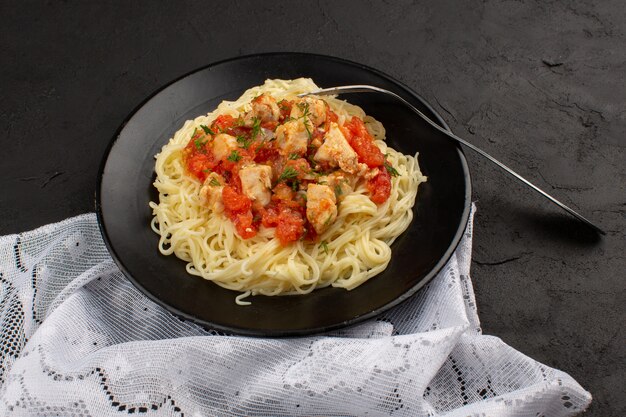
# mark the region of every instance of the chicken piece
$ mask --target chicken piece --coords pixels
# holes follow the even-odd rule
[[[213,147],[212,149],[214,155],[217,160],[223,160],[227,158],[238,146],[237,139],[233,136],[227,134],[221,133],[216,135],[212,143]]]
[[[289,156],[293,154],[304,155],[307,150],[309,134],[311,128],[309,125],[309,130],[308,132],[302,120],[291,120],[279,126],[276,130],[276,142],[279,152],[283,156]]]
[[[363,179],[369,180],[374,178],[380,173],[380,169],[378,168],[373,168],[369,169],[368,167],[368,169],[362,176],[365,178]]]
[[[334,192],[329,186],[316,184],[313,183],[308,185],[307,193],[306,214],[308,220],[315,230],[317,234],[321,234],[333,223],[337,216],[337,212],[336,197]]]
[[[319,177],[318,184],[326,185],[331,188],[334,192],[338,200],[342,200],[346,195],[353,191],[356,178],[354,175],[348,174],[341,171],[336,171],[327,175]]]
[[[358,155],[352,148],[346,139],[336,123],[332,122],[330,126],[329,130],[324,137],[324,141],[315,154],[313,159],[317,162],[324,162],[333,167],[339,166],[344,171],[353,174],[358,173],[362,170],[358,162]]]
[[[251,104],[252,108],[250,112],[248,112],[244,118],[244,124],[249,127],[253,126],[256,118],[262,122],[277,122],[281,113],[275,99],[269,95],[263,94],[252,100]]]
[[[243,193],[253,201],[257,201],[265,206],[270,202],[271,196],[271,183],[272,167],[265,165],[250,165],[241,168],[239,172],[239,176],[241,180]]]
[[[291,110],[290,117],[296,119],[302,118],[306,114],[308,120],[316,127],[325,122],[326,118],[326,105],[323,100],[310,97],[306,97],[296,100]]]
[[[211,172],[205,180],[201,188],[199,193],[208,208],[217,213],[223,212],[224,208],[222,198],[222,191],[226,182],[223,177],[215,172]]]

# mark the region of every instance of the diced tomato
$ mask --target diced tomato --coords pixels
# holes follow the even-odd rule
[[[357,153],[359,162],[367,164],[371,168],[382,166],[384,162],[384,156],[380,150],[376,145],[373,138],[367,130],[363,122],[360,118],[353,116],[350,122],[344,124],[344,129],[348,131],[349,133],[346,138],[351,146],[355,151]]]
[[[330,111],[330,107],[328,106],[326,114],[329,121],[333,122],[337,122],[338,120],[338,115],[331,110]]]
[[[275,148],[270,147],[266,144],[263,146],[255,146],[254,150],[255,154],[254,159],[255,162],[260,162],[262,163],[270,161],[278,157],[278,152]]]
[[[327,132],[330,128],[330,124],[333,122],[337,123],[338,119],[338,115],[331,110],[329,105],[326,102],[326,119],[324,123],[324,130]]]
[[[237,192],[237,190],[233,187],[228,185],[223,188],[222,193],[223,202],[225,210],[229,213],[242,213],[250,210],[251,206],[251,200],[245,195]]]
[[[208,143],[210,136],[205,134],[201,131],[197,130],[183,151],[183,159],[188,173],[201,181],[204,181],[210,172],[217,164]]]
[[[196,152],[191,154],[187,157],[186,162],[187,171],[199,180],[203,182],[215,166],[212,155],[210,154],[205,154]]]
[[[253,237],[257,234],[257,229],[254,224],[252,212],[248,211],[248,212],[236,215],[232,220],[238,233],[243,239],[247,239]]]
[[[288,208],[292,210],[300,212],[304,215],[306,203],[305,197],[300,193],[296,193],[291,187],[286,184],[281,182],[273,190],[272,201],[281,208]]]
[[[282,208],[279,214],[278,222],[275,233],[281,244],[286,245],[291,242],[298,240],[304,233],[304,219],[300,213],[287,208]]]
[[[234,224],[238,234],[244,239],[250,238],[256,235],[258,230],[256,224],[254,224],[254,218],[251,209],[251,200],[245,195],[240,193],[233,187],[229,185],[225,185],[222,191],[222,196],[225,212]]]
[[[324,130],[318,128],[314,128],[312,132],[311,139],[313,140],[317,139],[321,144],[323,141],[323,139],[325,132]]]
[[[265,121],[261,123],[261,127],[270,130],[275,130],[278,125],[278,122],[274,121]]]
[[[367,182],[367,187],[370,194],[370,198],[373,202],[377,204],[381,204],[385,202],[389,198],[391,190],[391,179],[390,175],[386,169],[381,169],[378,175]]]
[[[268,207],[260,210],[262,218],[262,222],[263,226],[268,227],[276,227],[278,223],[279,215],[279,211],[278,206],[274,205],[269,205]]]
[[[226,130],[231,127],[235,124],[235,120],[232,116],[228,115],[219,115],[212,124],[211,127],[214,132],[219,133]]]
[[[318,242],[319,240],[319,236],[315,230],[311,225],[308,225],[308,226],[305,232],[305,240],[312,242]]]

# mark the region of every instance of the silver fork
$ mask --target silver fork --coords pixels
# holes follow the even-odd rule
[[[301,97],[309,95],[334,95],[350,93],[367,93],[376,92],[386,94],[395,98],[404,104],[433,127],[450,138],[454,140],[484,157],[502,169],[546,198],[576,218],[589,226],[600,234],[605,235],[605,232],[586,218],[536,186],[508,167],[481,149],[441,127],[430,119],[406,100],[397,94],[382,88],[368,85],[348,85],[322,89],[298,95]]]

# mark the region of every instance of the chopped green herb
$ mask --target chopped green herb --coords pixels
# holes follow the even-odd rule
[[[194,139],[194,144],[196,148],[198,151],[202,151],[203,149],[204,144],[206,143],[201,136],[198,137]],[[198,131],[196,127],[192,135],[192,139],[193,138],[198,134]]]
[[[205,173],[209,173],[212,171],[209,169],[203,169],[202,172]]]
[[[231,161],[232,162],[238,162],[242,158],[238,151],[234,150],[228,157],[227,160]]]
[[[301,156],[297,153],[291,153],[288,158],[288,159],[293,160],[299,159],[300,157]]]
[[[324,252],[326,254],[328,254],[328,245],[326,241],[322,241],[319,246]]]
[[[288,180],[297,177],[298,173],[293,167],[286,167],[279,177],[277,181],[279,182]]]
[[[326,185],[329,183],[326,181],[318,181],[317,183],[320,185]]]
[[[205,133],[206,134],[215,135],[215,132],[210,129],[210,128],[205,125],[200,125],[200,126]]]
[[[216,178],[212,178],[210,182],[208,183],[212,186],[221,186],[221,184]]]
[[[303,119],[303,123],[309,139],[313,138],[312,137],[312,132],[308,124],[309,122],[310,111],[309,110],[309,105],[308,101],[303,103],[301,102],[296,104],[298,108],[302,111],[302,116],[299,117]]]
[[[253,120],[253,124],[251,134],[251,138],[254,139],[260,133],[261,129],[261,119],[256,117],[255,117],[251,120]]]
[[[237,142],[240,143],[241,147],[247,150],[252,142],[252,139],[248,139],[243,135],[238,135],[236,138]]]
[[[261,221],[262,217],[258,214],[255,214],[253,217],[253,223],[257,223],[257,222]]]
[[[398,171],[390,164],[386,161],[385,160],[384,165],[385,167],[391,176],[395,177],[400,175]]]
[[[299,180],[296,180],[292,182],[292,190],[295,192],[297,192],[299,188],[300,182]]]
[[[307,133],[309,139],[313,138],[312,137],[312,133],[308,125],[308,120],[306,119],[304,119],[303,122],[305,129]]]
[[[338,183],[335,187],[335,193],[338,197],[339,196],[343,194],[343,191],[340,185]]]

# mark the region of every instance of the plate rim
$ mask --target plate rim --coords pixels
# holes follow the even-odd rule
[[[402,303],[410,298],[431,281],[447,264],[458,247],[468,225],[471,209],[472,180],[465,154],[460,144],[455,144],[455,148],[459,156],[466,186],[461,221],[451,242],[444,254],[424,277],[415,285],[396,298],[380,307],[358,316],[330,325],[300,330],[281,331],[266,330],[262,331],[238,327],[227,326],[201,319],[171,306],[146,289],[125,267],[114,248],[108,235],[103,217],[101,199],[104,172],[111,152],[128,122],[152,99],[170,86],[187,77],[204,70],[234,61],[264,57],[298,57],[319,58],[361,68],[397,85],[427,108],[435,117],[435,121],[448,131],[452,132],[445,120],[425,99],[404,83],[377,69],[361,63],[330,55],[300,52],[265,52],[232,57],[207,64],[179,76],[156,89],[131,110],[119,125],[102,155],[98,172],[94,201],[98,227],[108,252],[116,265],[128,280],[145,296],[171,313],[190,321],[196,324],[222,333],[256,337],[293,337],[318,334],[357,324],[374,317]]]

